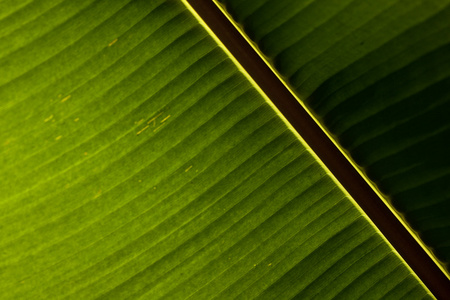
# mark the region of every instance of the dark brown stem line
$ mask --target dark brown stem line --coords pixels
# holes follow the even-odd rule
[[[384,203],[366,181],[323,131],[320,127],[267,65],[228,19],[211,0],[188,0],[188,2],[230,52],[272,101],[279,110],[339,181],[418,276],[434,295],[437,299],[450,299],[450,281],[392,212]]]

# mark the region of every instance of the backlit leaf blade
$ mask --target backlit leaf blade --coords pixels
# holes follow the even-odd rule
[[[169,298],[173,299],[230,298],[355,298],[405,297],[421,299],[430,297],[427,290],[305,146],[183,5],[176,1],[115,1],[53,2],[35,1],[23,6],[12,2],[4,19],[3,41],[11,45],[0,53],[1,83],[1,121],[0,284],[3,299]]]

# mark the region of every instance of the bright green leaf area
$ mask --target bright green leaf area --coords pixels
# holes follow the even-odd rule
[[[299,139],[239,70],[180,1],[66,0],[62,1],[5,1],[1,3],[0,39],[0,160],[0,291],[2,299],[160,299],[262,298],[268,299],[391,298],[423,299],[431,296],[395,252]]]
[[[389,199],[397,210],[401,212],[413,228],[418,231],[424,242],[433,248],[438,257],[446,263],[450,262],[450,171],[450,92],[450,0],[368,0],[362,1],[336,0],[266,0],[262,1],[222,0],[233,17],[244,26],[245,31],[271,60],[278,71],[283,75],[300,98],[311,110],[368,176]]]

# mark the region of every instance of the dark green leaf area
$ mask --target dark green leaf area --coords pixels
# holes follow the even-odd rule
[[[441,212],[450,216],[450,191],[447,184],[450,173],[450,124],[449,120],[450,106],[450,34],[450,1],[395,1],[387,0],[353,1],[313,0],[307,1],[279,0],[254,1],[222,0],[230,12],[292,87],[298,96],[383,193],[387,195],[396,209],[404,214],[405,218],[444,262],[450,262],[450,218],[441,218]]]

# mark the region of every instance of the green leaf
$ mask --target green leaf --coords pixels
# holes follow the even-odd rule
[[[450,259],[450,194],[450,163],[449,156],[450,124],[447,119],[450,108],[450,95],[448,91],[450,71],[450,38],[449,34],[450,1],[405,1],[377,0],[360,2],[323,0],[310,1],[278,0],[254,1],[222,0],[231,14],[290,84],[300,98],[336,139],[394,206],[447,266]]]
[[[1,18],[0,85],[0,157],[2,164],[0,172],[0,289],[3,299],[171,298],[301,298],[397,298],[419,299],[431,297],[427,290],[301,139],[295,135],[269,102],[235,65],[180,1],[98,1],[34,1],[25,4],[11,1],[3,2]]]

